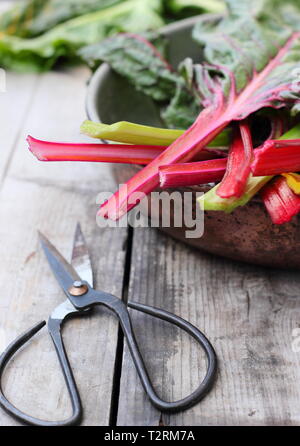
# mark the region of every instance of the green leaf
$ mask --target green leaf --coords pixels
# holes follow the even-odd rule
[[[206,64],[212,65],[210,77],[221,82],[224,90],[229,88],[230,80],[228,74],[233,74],[237,92],[241,91],[249,82],[253,76],[253,71],[260,72],[277,53],[279,48],[283,46],[294,31],[300,30],[300,5],[298,1],[288,0],[284,2],[280,0],[253,0],[249,8],[249,2],[242,0],[226,0],[230,15],[221,21],[215,20],[199,21],[193,31],[193,37],[204,48],[204,57]],[[274,74],[279,79],[285,80],[292,77],[290,71],[297,66],[299,59],[297,43],[287,55],[286,63],[281,65]],[[208,84],[201,77],[198,84]],[[287,23],[292,14],[294,18],[293,23]],[[202,65],[202,69],[206,68]]]
[[[117,32],[139,32],[149,29],[153,29],[161,27],[163,22],[160,16],[161,10],[161,0],[149,0],[141,2],[140,0],[127,0],[110,7],[74,18],[54,27],[49,31],[35,38],[27,39],[23,39],[15,36],[3,35],[0,41],[0,62],[3,67],[24,70],[35,68],[37,70],[44,70],[48,69],[55,63],[58,58],[63,57],[70,59],[78,58],[77,52],[79,48],[103,40],[104,38]]]
[[[49,30],[55,26],[61,23],[84,14],[104,9],[122,2],[122,0],[44,0],[24,0],[9,10],[0,17],[0,30],[12,35],[23,37],[31,37],[39,35]]]
[[[81,49],[80,54],[89,64],[94,65],[102,61],[109,63],[112,68],[118,73],[123,76],[139,90],[143,92],[157,101],[162,102],[170,100],[175,95],[178,84],[184,85],[184,81],[176,72],[171,69],[169,65],[151,42],[158,38],[156,34],[148,34],[146,40],[145,36],[129,34],[120,34],[106,40],[100,44],[97,44]]]
[[[40,13],[48,2],[48,0],[26,0],[28,1],[19,2],[13,7],[3,13],[0,17],[0,32],[3,32],[9,35],[13,35],[21,37],[27,37],[30,33],[28,30],[31,24]]]
[[[101,61],[107,62],[118,73],[126,78],[138,90],[151,97],[156,101],[161,103],[165,102],[169,102],[168,107],[162,107],[161,115],[167,127],[177,129],[186,129],[193,123],[200,110],[200,101],[199,97],[193,90],[188,78],[188,63],[180,67],[180,73],[175,72],[164,59],[155,46],[159,40],[156,34],[151,34],[147,33],[147,41],[143,36],[139,36],[131,34],[121,34],[106,40],[100,44],[96,44],[83,49],[80,52],[83,58],[93,66]]]
[[[169,105],[166,109],[162,111],[161,115],[168,128],[172,128],[179,129],[183,128],[186,129],[191,126],[197,117],[201,108],[201,106],[199,98],[191,94],[183,84],[178,84],[176,92]]]
[[[205,12],[206,13],[220,13],[224,11],[225,7],[223,0],[165,0],[164,4],[169,12],[175,15],[181,15],[186,16],[187,14],[191,15],[191,13],[198,14]]]

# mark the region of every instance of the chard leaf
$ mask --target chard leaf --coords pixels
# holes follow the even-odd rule
[[[106,40],[100,44],[91,45],[81,50],[80,54],[90,65],[94,65],[102,61],[109,63],[114,70],[123,76],[139,90],[143,92],[157,101],[169,101],[175,94],[178,83],[184,84],[182,78],[174,71],[156,48],[151,42],[156,40],[158,36],[152,33],[147,35],[148,40],[144,36],[132,34],[120,34]]]
[[[161,112],[161,116],[168,128],[182,128],[186,129],[191,126],[196,119],[202,107],[198,93],[194,87],[194,68],[192,58],[187,58],[179,65],[178,70],[185,84],[185,88],[181,83],[177,86],[177,90],[168,107]]]
[[[125,0],[110,7],[74,18],[56,26],[49,31],[35,38],[27,39],[17,37],[3,34],[0,40],[0,59],[2,67],[6,68],[10,68],[21,71],[36,70],[48,70],[59,58],[64,57],[70,59],[79,59],[77,52],[79,48],[101,41],[106,37],[118,32],[140,32],[149,29],[155,29],[163,26],[163,21],[160,16],[161,10],[161,0],[151,0],[147,1],[133,0]]]
[[[98,0],[46,0],[44,3],[44,7],[42,10],[32,22],[28,28],[28,33],[32,36],[36,36],[44,33],[59,24],[79,16],[106,9],[121,3],[122,0],[101,0],[101,2]]]
[[[167,108],[161,112],[161,116],[165,123],[168,128],[182,129],[186,129],[191,126],[197,117],[201,106],[199,98],[194,95],[192,95],[182,83],[178,83],[175,94]]]
[[[8,34],[23,37],[33,37],[41,34],[49,30],[55,26],[63,22],[81,15],[107,8],[121,2],[122,0],[96,0],[24,0],[3,14],[0,18],[0,30]]]
[[[199,14],[204,12],[209,13],[220,13],[224,11],[224,2],[221,0],[165,0],[165,6],[168,12],[177,16],[180,14],[182,16],[189,16],[193,14]]]
[[[192,86],[188,73],[189,67],[193,72],[193,66],[189,59],[180,68],[180,73],[175,72],[157,49],[157,45],[162,46],[161,40],[157,34],[153,33],[148,33],[145,37],[140,35],[130,34],[120,34],[107,39],[99,44],[95,44],[82,49],[79,54],[91,65],[95,66],[101,61],[107,62],[118,73],[123,76],[140,91],[149,96],[156,101],[161,103],[170,102],[170,104],[162,109],[161,115],[167,127],[178,129],[186,129],[192,124],[198,115],[201,105],[198,93],[194,92]]]
[[[198,87],[204,109],[200,113],[194,124],[159,156],[120,188],[118,192],[100,208],[99,215],[117,220],[138,203],[133,198],[138,193],[149,193],[159,185],[159,166],[189,161],[232,121],[244,119],[250,114],[264,107],[280,108],[285,107],[291,108],[300,102],[299,79],[300,62],[300,10],[295,1],[286,1],[281,8],[279,0],[255,0],[249,9],[247,0],[228,0],[229,14],[221,21],[202,21],[194,35],[204,48],[204,63],[197,66]],[[298,18],[299,22],[294,28],[286,23],[286,17],[282,11],[288,9]]]
[[[13,35],[17,36],[24,37],[29,35],[28,29],[30,25],[35,19],[42,10],[45,4],[45,0],[29,0],[17,3],[15,6],[1,14],[0,19],[0,32],[3,32],[9,35]]]

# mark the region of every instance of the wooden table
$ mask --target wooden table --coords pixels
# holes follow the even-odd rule
[[[298,272],[276,271],[233,262],[195,251],[153,229],[100,229],[95,222],[97,193],[104,190],[113,192],[115,185],[108,164],[39,163],[27,150],[26,135],[55,140],[84,141],[84,137],[79,135],[79,126],[85,117],[84,102],[89,71],[82,67],[68,71],[55,71],[41,75],[7,74],[7,92],[0,95],[0,141],[1,147],[0,170],[0,258],[2,264],[0,270],[1,295],[0,302],[0,351],[18,334],[40,320],[46,318],[63,297],[39,246],[36,230],[42,230],[68,257],[76,222],[81,222],[91,252],[97,287],[120,297],[162,307],[187,319],[204,331],[215,346],[219,360],[219,372],[216,384],[208,396],[194,408],[184,413],[168,416],[154,409],[145,396],[114,317],[103,309],[99,310],[99,316],[69,322],[63,334],[84,404],[84,425],[145,425],[149,426],[234,425],[300,425],[300,303],[299,299],[300,279]],[[4,377],[4,389],[8,397],[20,408],[36,416],[50,419],[65,418],[70,412],[70,403],[51,342],[45,330],[13,358]],[[179,398],[190,392],[204,373],[204,357],[193,341],[165,323],[154,321],[148,316],[133,314],[134,326],[146,362],[158,393],[167,399]],[[0,410],[0,426],[17,424]]]

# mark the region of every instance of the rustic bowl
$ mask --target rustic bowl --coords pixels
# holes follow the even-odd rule
[[[160,228],[166,233],[196,248],[202,249],[208,252],[233,259],[267,266],[283,268],[300,268],[300,217],[296,216],[291,222],[283,225],[273,225],[261,201],[258,196],[245,206],[237,208],[232,214],[226,214],[222,212],[205,212],[204,219],[204,236],[194,239],[185,238],[186,228]],[[86,104],[88,117],[93,120],[108,123],[124,120],[156,126],[162,126],[158,108],[150,98],[137,91],[123,78],[113,72],[107,64],[102,64],[93,75],[89,84]],[[168,26],[162,30],[169,42],[168,51],[168,58],[174,67],[185,57],[190,57],[194,60],[201,60],[201,52],[198,45],[191,39],[191,29],[197,20],[217,20],[217,15],[205,15],[200,17],[184,20]],[[125,182],[141,168],[135,165],[113,165],[114,175],[118,184]],[[192,191],[206,191],[208,188],[204,187],[180,188],[179,192]],[[194,199],[193,207],[199,206]]]

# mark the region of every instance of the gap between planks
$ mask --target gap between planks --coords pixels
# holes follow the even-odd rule
[[[158,231],[150,229],[135,229],[129,293],[129,299],[164,308],[192,322],[208,336],[215,348],[219,359],[219,371],[216,383],[209,395],[196,406],[186,412],[170,415],[162,415],[148,401],[131,361],[126,344],[124,350],[117,424],[121,426],[142,425],[152,426],[163,425],[179,426],[208,425],[300,425],[300,353],[293,351],[293,331],[300,326],[300,302],[299,293],[300,277],[298,272],[269,269],[231,261],[197,251],[171,239]],[[202,355],[192,340],[167,324],[130,310],[132,316],[134,329],[157,392],[168,400],[174,400],[190,393],[202,376],[205,366]]]
[[[124,346],[125,338],[122,330],[119,323],[118,338],[116,354],[116,361],[114,375],[114,381],[112,393],[112,399],[109,426],[116,426],[117,422],[119,402],[122,369]],[[124,273],[124,277],[122,291],[122,298],[123,302],[127,304],[128,300],[128,296],[130,281],[130,276],[132,256],[133,243],[133,239],[134,229],[129,225],[127,231],[126,249],[126,253]]]

